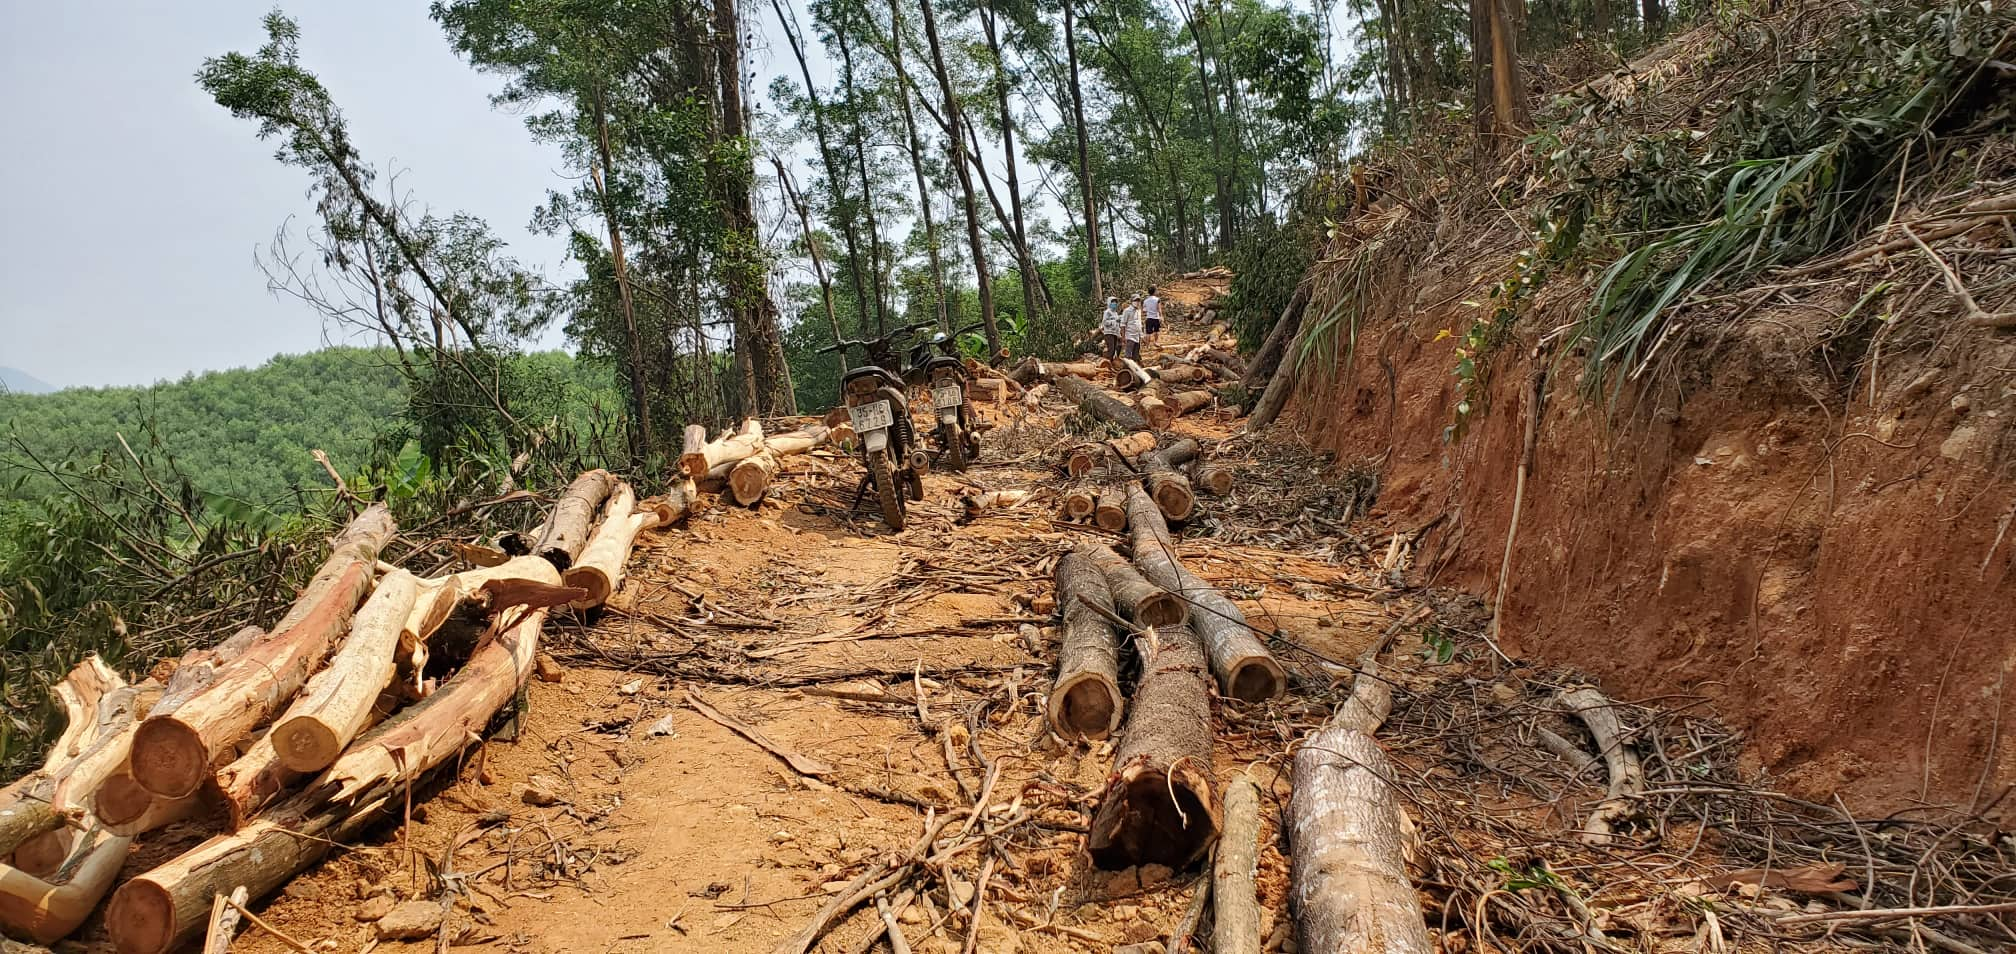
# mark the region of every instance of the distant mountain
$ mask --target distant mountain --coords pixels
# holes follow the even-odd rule
[[[12,393],[33,394],[41,394],[54,392],[56,388],[28,373],[12,367],[0,366],[0,384],[4,384],[5,390]]]

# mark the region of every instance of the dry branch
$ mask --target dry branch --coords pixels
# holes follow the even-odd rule
[[[1060,633],[1059,672],[1045,707],[1052,730],[1066,739],[1104,739],[1119,727],[1123,702],[1118,685],[1118,640],[1108,619],[1113,615],[1112,597],[1094,551],[1103,547],[1082,546],[1060,557],[1055,570],[1057,601],[1063,617]]]
[[[33,839],[58,830],[67,819],[82,818],[84,801],[125,761],[139,704],[138,692],[94,654],[76,665],[51,691],[65,718],[65,727],[46,755],[42,767],[0,790],[0,854],[12,853]]]
[[[1227,783],[1223,803],[1223,834],[1214,859],[1212,893],[1214,904],[1212,954],[1260,954],[1262,947],[1262,922],[1256,887],[1260,830],[1259,792],[1252,780],[1242,772]]]
[[[1218,815],[1212,775],[1212,728],[1206,660],[1196,635],[1186,626],[1178,625],[1154,631],[1115,759],[1115,766],[1091,821],[1088,848],[1096,865],[1109,870],[1154,863],[1181,869],[1201,857],[1218,834]]]
[[[1633,797],[1644,788],[1644,776],[1638,757],[1628,744],[1628,733],[1616,712],[1614,703],[1595,688],[1580,687],[1560,693],[1559,700],[1588,727],[1608,770],[1609,782],[1606,798],[1593,810],[1584,825],[1584,840],[1594,845],[1605,845],[1613,842],[1612,827],[1636,813]]]
[[[1279,697],[1286,689],[1285,672],[1246,624],[1243,613],[1213,587],[1184,568],[1177,557],[1163,517],[1153,500],[1140,487],[1131,487],[1128,510],[1134,562],[1148,580],[1191,604],[1190,623],[1201,635],[1223,695],[1243,701],[1260,701]]]

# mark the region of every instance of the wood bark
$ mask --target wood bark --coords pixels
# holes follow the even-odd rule
[[[391,684],[396,668],[396,653],[402,633],[412,613],[418,590],[417,578],[400,569],[381,578],[372,595],[357,613],[348,638],[326,668],[313,677],[268,734],[282,766],[304,774],[326,768],[362,729],[380,692]]]
[[[1217,836],[1219,823],[1212,771],[1213,733],[1206,661],[1197,636],[1185,625],[1157,629],[1144,655],[1143,673],[1128,712],[1113,771],[1091,821],[1087,845],[1095,865],[1110,870],[1152,863],[1182,869],[1203,855]]]
[[[1126,496],[1124,484],[1112,484],[1101,489],[1097,497],[1093,514],[1093,523],[1101,529],[1118,533],[1126,528],[1125,500]]]
[[[1222,496],[1230,493],[1234,482],[1231,468],[1225,465],[1200,459],[1190,463],[1189,476],[1193,486],[1215,496]]]
[[[636,537],[642,530],[657,526],[661,515],[648,508],[638,509],[629,484],[619,484],[606,506],[603,518],[579,563],[567,571],[564,578],[565,584],[585,591],[585,595],[570,604],[576,609],[588,609],[600,606],[619,588]]]
[[[1188,479],[1179,468],[1197,456],[1199,444],[1193,439],[1183,439],[1151,454],[1143,454],[1139,461],[1148,493],[1165,518],[1179,521],[1188,519],[1195,507],[1195,496]]]
[[[1193,364],[1187,365],[1180,364],[1159,370],[1155,375],[1158,379],[1167,384],[1172,385],[1207,382],[1212,373],[1204,368]]]
[[[734,345],[746,374],[744,386],[745,407],[753,414],[797,413],[775,302],[770,298],[768,258],[762,253],[752,187],[756,180],[753,156],[742,148],[749,131],[743,83],[745,73],[738,5],[731,0],[714,0],[712,11],[715,75],[720,95],[720,123],[707,131],[717,145],[716,158],[703,165],[725,212],[725,223],[730,239],[725,253],[731,260],[720,271],[724,299],[734,321]]]
[[[1163,399],[1151,393],[1144,392],[1136,396],[1134,402],[1136,409],[1140,412],[1151,428],[1157,431],[1165,430],[1175,420],[1176,412]]]
[[[1045,707],[1052,730],[1065,739],[1106,739],[1120,725],[1123,702],[1118,685],[1119,643],[1108,618],[1114,609],[1104,573],[1084,546],[1060,557],[1055,572],[1058,605],[1061,612],[1059,671]]]
[[[226,954],[237,933],[241,919],[241,906],[247,903],[249,896],[247,889],[242,885],[237,887],[228,895],[221,893],[215,895],[207,929],[202,954]]]
[[[1616,713],[1616,705],[1598,690],[1585,686],[1559,693],[1559,701],[1587,726],[1608,771],[1608,788],[1606,796],[1591,813],[1583,828],[1583,840],[1591,844],[1606,845],[1617,840],[1612,829],[1636,813],[1636,804],[1633,798],[1644,787],[1642,765],[1628,742],[1629,734]]]
[[[558,500],[543,535],[532,551],[547,559],[563,572],[569,567],[585,545],[596,513],[613,489],[617,479],[606,470],[596,469],[584,473],[576,478]]]
[[[1256,884],[1260,834],[1259,788],[1243,772],[1227,784],[1223,801],[1223,833],[1213,863],[1213,954],[1260,954],[1263,945],[1261,912],[1258,902]]]
[[[147,714],[151,716],[171,713],[214,682],[218,672],[240,656],[266,634],[257,626],[246,626],[214,647],[186,654],[166,682],[162,694]]]
[[[735,433],[702,445],[697,452],[689,448],[682,456],[681,463],[687,475],[696,481],[706,478],[718,467],[745,459],[760,450],[764,439],[762,427],[755,418],[745,419]]]
[[[1073,447],[1065,456],[1066,473],[1075,478],[1085,476],[1106,463],[1120,460],[1130,463],[1139,456],[1154,450],[1157,442],[1156,435],[1150,431],[1142,430],[1114,440],[1099,442],[1090,442]]]
[[[1286,691],[1286,673],[1246,624],[1242,611],[1213,587],[1184,568],[1178,559],[1161,512],[1144,489],[1130,487],[1129,516],[1133,560],[1148,580],[1183,599],[1192,608],[1190,623],[1201,635],[1223,696],[1249,702],[1276,698]]]
[[[814,425],[797,431],[765,439],[759,452],[736,463],[729,473],[729,486],[733,500],[742,505],[752,505],[763,499],[770,481],[780,466],[782,457],[806,453],[825,443],[830,436],[830,429],[822,425]]]
[[[1088,381],[1074,377],[1059,377],[1055,382],[1059,392],[1079,406],[1080,410],[1098,419],[1118,426],[1129,431],[1149,431],[1148,423],[1139,412],[1109,392]]]
[[[1390,779],[1397,770],[1372,736],[1391,712],[1391,691],[1379,676],[1377,656],[1387,639],[1381,639],[1360,656],[1352,694],[1326,725],[1306,739],[1293,760],[1293,795],[1283,822],[1291,844],[1290,901],[1294,908],[1299,949],[1314,951],[1381,951],[1396,954],[1430,954],[1434,951],[1405,861],[1405,818]],[[1387,631],[1388,638],[1401,627],[1398,623]]]
[[[96,833],[92,845],[64,884],[54,884],[7,865],[0,865],[0,926],[8,935],[28,938],[46,946],[72,933],[95,910],[125,862],[131,838]]]
[[[383,504],[375,504],[358,517],[333,541],[331,555],[275,628],[217,674],[213,682],[168,714],[152,715],[137,728],[132,738],[131,769],[134,779],[160,797],[181,798],[195,791],[211,775],[211,767],[254,727],[271,718],[299,688],[349,622],[372,582],[378,552],[394,532],[393,520]]]
[[[103,781],[125,761],[140,703],[137,691],[94,654],[85,658],[51,689],[64,717],[64,728],[45,756],[42,766],[0,791],[0,854],[12,853],[31,840],[55,831],[69,821],[79,821],[86,812],[84,805]]]
[[[948,136],[951,146],[951,161],[961,188],[967,229],[969,250],[975,273],[983,328],[990,356],[1001,353],[1001,343],[996,319],[993,288],[971,172],[966,161],[966,146],[961,130],[965,122],[954,85],[950,78],[941,44],[932,0],[920,0],[920,12],[923,18],[933,71],[944,97],[944,117],[948,125]]]
[[[1251,397],[1265,391],[1288,350],[1290,342],[1298,338],[1306,309],[1311,295],[1311,285],[1305,281],[1297,286],[1293,294],[1258,351],[1247,365],[1242,383],[1250,404]]]
[[[1181,599],[1148,581],[1137,569],[1108,546],[1089,547],[1088,552],[1105,576],[1115,606],[1127,618],[1142,627],[1164,627],[1185,623],[1188,618],[1188,607]]]

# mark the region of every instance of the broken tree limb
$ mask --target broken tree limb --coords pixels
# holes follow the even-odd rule
[[[378,551],[393,534],[393,520],[383,504],[375,504],[358,516],[332,543],[332,553],[275,629],[218,672],[213,682],[167,715],[150,715],[133,734],[130,768],[135,779],[158,796],[177,799],[195,791],[210,775],[212,765],[254,727],[272,717],[299,688],[345,627],[370,587]]]
[[[1186,622],[1189,608],[1181,599],[1149,581],[1133,566],[1109,547],[1101,545],[1090,549],[1089,554],[1105,576],[1115,607],[1139,627],[1164,627]]]
[[[1082,412],[1092,417],[1131,431],[1149,431],[1148,423],[1139,412],[1111,393],[1086,380],[1074,377],[1056,379],[1057,390],[1078,406]]]
[[[1143,672],[1129,709],[1114,768],[1091,821],[1087,846],[1095,865],[1110,870],[1154,863],[1182,869],[1202,856],[1217,836],[1219,823],[1212,773],[1212,734],[1207,665],[1198,638],[1186,625],[1151,631],[1150,644],[1144,651]]]
[[[1277,369],[1290,349],[1290,342],[1299,338],[1304,316],[1311,294],[1311,284],[1306,280],[1299,284],[1260,348],[1249,363],[1241,383],[1249,398],[1266,390]]]
[[[1249,626],[1239,608],[1214,588],[1181,566],[1160,511],[1144,489],[1132,487],[1129,498],[1129,522],[1134,563],[1149,581],[1172,593],[1190,605],[1189,623],[1201,636],[1223,696],[1249,702],[1276,698],[1285,692],[1287,676]]]
[[[565,584],[585,591],[585,595],[571,604],[576,609],[589,609],[602,605],[619,588],[636,537],[642,530],[657,526],[663,514],[650,509],[637,509],[632,489],[626,484],[620,484],[609,500],[602,521],[577,565],[566,571]]]
[[[573,564],[588,540],[594,516],[614,488],[615,478],[605,470],[597,469],[583,473],[572,482],[558,501],[540,539],[532,552],[546,559],[563,572]]]
[[[401,569],[380,579],[373,593],[353,619],[349,636],[325,669],[309,680],[302,692],[269,732],[280,764],[296,772],[307,773],[328,767],[364,726],[379,693],[391,684],[396,668],[395,654],[403,631],[414,608],[418,587],[417,578]]]
[[[1145,369],[1134,360],[1122,357],[1119,361],[1119,365],[1115,370],[1117,383],[1126,390],[1132,390],[1148,387],[1154,380]]]
[[[1051,729],[1065,739],[1101,740],[1110,736],[1120,725],[1123,702],[1118,683],[1119,640],[1107,619],[1114,609],[1107,582],[1090,547],[1082,546],[1059,557],[1055,570],[1058,606],[1062,613],[1058,674],[1047,700],[1046,711]]]
[[[1142,455],[1139,461],[1147,491],[1166,520],[1187,520],[1195,508],[1195,496],[1188,479],[1178,468],[1196,457],[1199,444],[1193,439],[1186,438],[1156,452]]]
[[[1583,827],[1583,840],[1593,845],[1607,845],[1615,840],[1613,828],[1635,814],[1634,796],[1644,788],[1642,765],[1627,741],[1629,734],[1615,710],[1615,704],[1599,691],[1587,686],[1561,692],[1558,700],[1587,726],[1608,771],[1608,789],[1606,797],[1591,813]]]
[[[83,814],[82,804],[125,759],[137,707],[137,692],[95,654],[86,657],[51,689],[64,720],[64,728],[46,755],[42,766],[0,791],[0,854],[15,852],[29,841],[53,832]]]
[[[1111,484],[1101,489],[1098,494],[1092,515],[1094,524],[1104,530],[1118,533],[1126,528],[1125,496],[1125,486],[1121,484]]]
[[[758,452],[763,444],[764,436],[760,423],[754,418],[744,419],[738,431],[714,441],[704,443],[696,448],[689,443],[682,454],[681,463],[686,474],[697,481],[708,477],[716,468],[742,460]]]
[[[221,893],[216,894],[205,934],[205,941],[202,954],[227,954],[241,921],[241,910],[248,900],[249,891],[242,885],[237,887],[228,895]]]
[[[1242,772],[1227,783],[1223,800],[1223,832],[1214,858],[1212,893],[1214,906],[1212,954],[1260,954],[1262,947],[1262,920],[1256,891],[1260,830],[1259,791],[1251,778]]]
[[[65,883],[53,884],[9,866],[0,865],[0,925],[9,935],[29,938],[46,946],[72,933],[93,911],[109,889],[125,861],[131,838],[101,834],[85,835],[94,841]]]
[[[813,425],[801,430],[765,439],[761,451],[736,463],[730,472],[728,482],[732,497],[739,505],[752,505],[763,499],[770,481],[781,465],[781,457],[806,453],[826,442],[831,430],[823,425]]]
[[[1072,477],[1083,477],[1103,465],[1116,462],[1130,463],[1140,455],[1154,450],[1158,439],[1152,432],[1144,430],[1107,441],[1083,443],[1072,448],[1066,453],[1065,464],[1067,474]]]
[[[1405,861],[1406,822],[1390,779],[1395,768],[1373,737],[1393,708],[1390,687],[1379,675],[1377,657],[1387,642],[1417,614],[1395,623],[1359,657],[1352,694],[1324,726],[1306,739],[1293,760],[1293,795],[1283,821],[1291,845],[1290,900],[1294,907],[1299,949],[1315,951],[1379,951],[1397,954],[1430,954],[1433,950]]]

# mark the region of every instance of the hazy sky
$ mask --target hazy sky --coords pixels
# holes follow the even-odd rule
[[[250,122],[234,119],[196,87],[192,78],[204,57],[232,50],[252,51],[265,40],[260,23],[272,0],[7,2],[0,8],[0,364],[20,368],[57,386],[145,383],[191,371],[255,365],[278,353],[311,350],[325,343],[322,321],[303,305],[270,296],[252,256],[288,217],[310,215],[306,173],[277,162]],[[560,179],[557,153],[528,139],[519,117],[489,108],[498,78],[477,73],[455,56],[421,0],[321,0],[285,4],[303,28],[302,61],[333,91],[366,158],[403,169],[402,181],[437,211],[463,210],[486,218],[522,261],[557,277],[565,266],[563,242],[524,230],[531,210]]]

